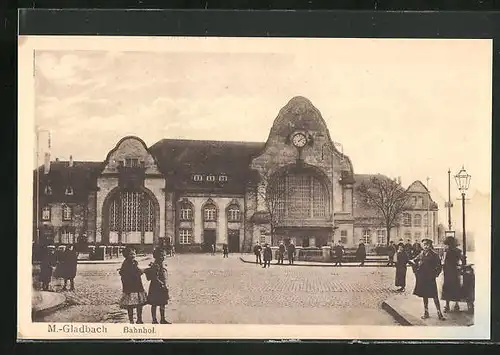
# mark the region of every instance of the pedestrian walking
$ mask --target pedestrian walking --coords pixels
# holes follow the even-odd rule
[[[284,256],[286,249],[285,245],[284,245],[283,241],[281,241],[278,248],[278,260],[277,264],[282,264],[283,266],[284,260]]]
[[[270,263],[272,259],[272,250],[270,246],[266,243],[263,251],[264,264],[263,268],[266,268],[266,264],[268,268],[270,267]]]
[[[228,258],[228,246],[225,242],[223,245],[223,258]]]
[[[404,292],[406,285],[406,279],[407,267],[409,260],[408,256],[404,249],[404,243],[400,243],[398,246],[398,250],[396,254],[395,269],[396,267],[395,280],[395,287],[400,287],[396,290],[399,292]]]
[[[388,248],[388,262],[387,266],[393,266],[395,265],[394,258],[397,251],[397,249],[393,241],[390,241]]]
[[[335,262],[334,266],[342,266],[342,260],[344,253],[344,247],[338,242],[336,242],[333,249],[334,258],[334,262]]]
[[[50,285],[54,270],[57,264],[57,258],[55,254],[55,246],[49,245],[46,250],[40,264],[40,271],[39,278],[41,285],[43,291],[51,291]]]
[[[296,248],[293,242],[290,242],[290,243],[287,248],[287,252],[288,260],[290,265],[294,264],[294,260],[296,251]]]
[[[361,242],[358,246],[358,248],[356,251],[356,257],[357,261],[360,261],[360,266],[364,266],[365,261],[366,257],[366,249],[364,243]]]
[[[215,243],[211,245],[211,255],[214,256],[216,251],[216,245]]]
[[[256,264],[262,265],[262,261],[261,254],[262,248],[259,243],[256,243],[253,250],[256,257]]]
[[[436,280],[442,270],[441,261],[439,257],[432,247],[432,241],[429,239],[422,239],[423,247],[423,251],[415,258],[410,261],[416,265],[416,282],[413,294],[423,299],[424,309],[424,315],[420,318],[425,319],[429,318],[428,303],[429,298],[433,299],[437,312],[438,318],[441,320],[445,320],[440,308],[440,303],[438,295]]]
[[[62,254],[60,262],[58,266],[61,270],[60,276],[63,278],[64,282],[62,290],[66,292],[68,282],[69,280],[70,286],[69,291],[74,291],[75,288],[74,281],[77,271],[77,266],[78,254],[75,249],[73,245],[69,245],[66,250]]]
[[[122,287],[122,296],[119,302],[121,308],[127,309],[128,317],[131,324],[134,324],[134,308],[137,312],[137,319],[136,324],[143,324],[142,315],[143,306],[147,303],[147,295],[144,289],[141,278],[143,271],[138,267],[138,263],[136,259],[136,253],[135,249],[131,247],[128,247],[123,250],[123,255],[125,259],[119,271],[121,277]]]
[[[153,252],[154,261],[150,264],[148,269],[145,270],[146,277],[150,282],[147,298],[147,303],[151,305],[152,324],[158,324],[157,315],[157,308],[159,308],[160,316],[160,324],[172,324],[165,319],[165,309],[169,300],[168,277],[167,269],[165,263],[166,257],[166,253],[163,248],[156,248]]]
[[[441,299],[445,301],[444,313],[450,312],[450,301],[455,301],[454,310],[456,312],[461,311],[458,303],[462,297],[462,291],[460,281],[459,268],[459,264],[463,262],[461,250],[456,245],[456,239],[453,237],[447,237],[444,242],[443,269],[443,281]]]

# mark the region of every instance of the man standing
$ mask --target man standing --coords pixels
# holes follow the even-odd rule
[[[387,266],[395,266],[394,257],[396,253],[396,248],[393,241],[391,240],[388,247],[388,262]]]
[[[278,254],[278,264],[283,264],[284,262],[284,256],[286,249],[284,244],[282,240],[279,245]]]
[[[253,250],[256,257],[256,264],[262,265],[262,261],[261,254],[262,248],[258,242],[257,242]]]
[[[294,244],[292,243],[294,242],[290,242],[290,244],[288,246],[287,251],[289,264],[292,265],[294,262],[294,258],[296,249]]]
[[[264,247],[264,252],[263,250],[264,258],[264,264],[263,268],[266,268],[266,264],[268,268],[270,267],[270,263],[272,259],[272,250],[268,244],[266,243]]]
[[[409,259],[411,259],[413,256],[413,247],[410,239],[407,239],[407,243],[405,244],[404,249],[407,254]]]
[[[336,242],[334,248],[334,256],[335,266],[342,266],[342,260],[344,252],[344,247],[339,243],[341,242]]]

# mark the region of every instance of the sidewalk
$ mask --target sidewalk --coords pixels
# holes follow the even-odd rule
[[[32,319],[34,320],[42,315],[50,313],[69,305],[65,295],[61,293],[45,291],[41,291],[33,290],[32,301]]]
[[[394,317],[401,325],[422,326],[472,326],[474,323],[474,315],[466,313],[467,307],[466,303],[459,303],[461,311],[459,312],[444,313],[446,320],[442,321],[438,319],[435,307],[432,300],[429,300],[429,308],[430,318],[423,320],[421,317],[423,313],[423,302],[421,298],[411,295],[398,295],[390,298],[382,303],[382,308]],[[444,309],[444,302],[441,300],[441,308]],[[450,304],[453,308],[454,303]]]
[[[303,261],[299,261],[295,260],[294,264],[290,265],[286,259],[282,265],[291,266],[297,266],[320,267],[340,267],[338,266],[334,266],[334,262],[321,262]],[[366,261],[363,267],[383,267],[387,265],[387,259],[382,259],[379,261]],[[245,263],[250,263],[255,264],[255,257],[252,253],[247,255],[240,256],[240,260]],[[358,261],[354,262],[342,262],[342,267],[360,267],[360,263]],[[272,260],[270,265],[276,265],[277,260]]]

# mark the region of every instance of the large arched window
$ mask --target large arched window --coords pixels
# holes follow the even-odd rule
[[[414,219],[414,226],[417,227],[421,227],[422,223],[422,216],[419,214],[415,214]]]
[[[216,221],[217,217],[217,210],[216,206],[212,203],[209,202],[204,206],[203,211],[204,221]]]
[[[109,211],[109,220],[110,242],[118,242],[118,236],[121,235],[121,242],[126,243],[141,243],[144,235],[147,242],[152,242],[152,237],[154,229],[154,207],[153,202],[149,196],[143,191],[123,191],[116,195],[110,204]]]
[[[186,199],[181,202],[179,212],[179,219],[182,221],[192,221],[193,219],[193,205]]]
[[[239,222],[241,219],[241,215],[240,210],[238,205],[234,204],[233,204],[229,206],[227,210],[227,218],[229,222]]]
[[[277,215],[280,219],[285,218],[299,219],[324,218],[329,216],[329,203],[328,199],[329,193],[324,183],[316,176],[307,171],[298,173],[289,173],[277,179],[277,186],[268,190],[268,199],[276,199],[276,211]]]
[[[427,227],[428,225],[428,214],[426,213],[424,214],[423,225]]]

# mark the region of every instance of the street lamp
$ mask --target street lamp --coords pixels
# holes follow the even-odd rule
[[[464,265],[467,265],[466,256],[466,238],[465,215],[465,196],[470,184],[471,175],[468,174],[463,165],[461,169],[455,176],[455,179],[459,190],[462,196],[462,205],[463,239],[463,247]]]

